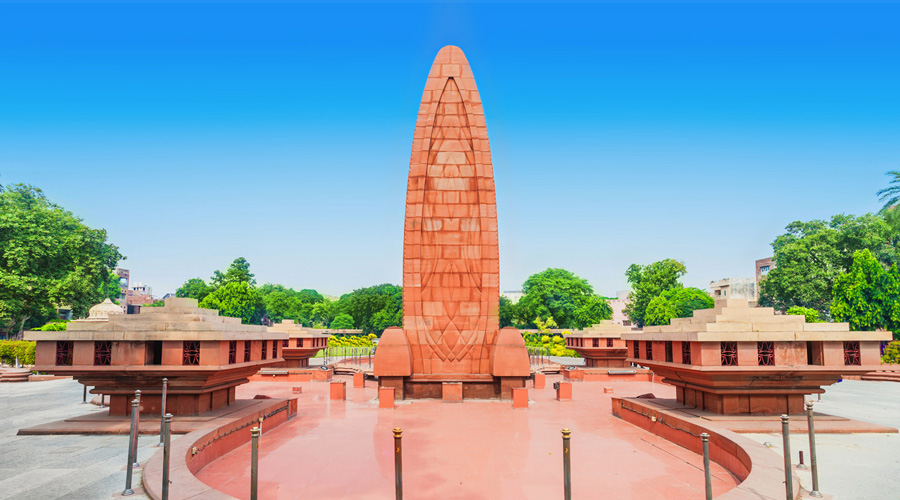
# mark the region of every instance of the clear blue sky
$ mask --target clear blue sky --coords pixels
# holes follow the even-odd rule
[[[161,296],[192,276],[207,278],[239,255],[248,259],[259,280],[336,295],[362,286],[401,281],[402,228],[406,179],[415,118],[429,67],[441,46],[454,43],[466,51],[483,99],[495,168],[500,230],[501,288],[518,289],[526,277],[548,267],[564,267],[588,279],[601,294],[625,289],[624,268],[672,256],[687,263],[686,284],[706,288],[710,280],[753,275],[753,260],[770,255],[770,243],[791,221],[878,210],[874,192],[886,184],[885,172],[900,166],[900,4],[524,4],[192,4],[0,4],[0,183],[28,182],[108,235],[128,258],[121,264]]]

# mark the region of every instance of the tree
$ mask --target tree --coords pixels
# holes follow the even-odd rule
[[[498,314],[499,318],[499,324],[500,328],[513,326],[515,313],[515,306],[510,299],[502,295],[500,295],[499,310]]]
[[[889,171],[884,175],[892,176],[889,187],[877,191],[876,196],[878,196],[880,201],[884,203],[883,207],[879,213],[883,213],[900,202],[900,171]]]
[[[591,315],[596,313],[602,316],[603,306],[596,301],[593,289],[587,281],[566,270],[549,268],[528,278],[523,285],[523,296],[516,305],[515,309],[517,318],[522,325],[536,324],[535,319],[551,317],[563,328],[576,326],[578,310],[590,301],[590,305],[582,312],[583,318],[597,317]]]
[[[776,266],[760,284],[760,305],[771,306],[783,311],[793,306],[800,306],[814,309],[824,316],[831,312],[832,288],[836,279],[850,267],[855,252],[867,248],[881,264],[888,266],[897,263],[896,243],[890,227],[883,217],[871,214],[859,217],[844,215],[836,215],[829,221],[814,220],[807,222],[796,221],[786,227],[787,232],[777,237],[772,244]]]
[[[804,316],[807,323],[811,323],[822,322],[819,318],[819,312],[814,309],[807,308],[799,306],[794,306],[789,308],[786,312],[787,315],[800,315]]]
[[[183,298],[192,298],[202,302],[204,298],[212,292],[214,288],[206,284],[206,282],[200,278],[191,278],[175,291],[176,297]]]
[[[585,299],[576,311],[570,326],[574,328],[582,329],[587,328],[602,321],[611,319],[613,312],[611,307],[605,298],[595,295]]]
[[[668,325],[671,319],[679,317],[677,308],[672,302],[663,295],[659,295],[651,299],[646,309],[644,318],[645,326],[658,325]]]
[[[354,325],[353,319],[350,315],[345,313],[342,313],[337,315],[334,319],[331,324],[331,328],[336,329],[353,329]]]
[[[244,257],[237,257],[231,264],[224,274],[217,269],[211,279],[212,287],[217,288],[229,283],[247,282],[251,287],[256,285],[254,274],[249,272],[250,264]]]
[[[264,313],[264,306],[256,290],[248,282],[233,282],[225,284],[206,296],[199,306],[203,308],[217,309],[221,315],[240,318],[243,324],[258,324]]]
[[[119,297],[122,293],[119,276],[114,271],[110,270],[107,279],[101,282],[100,288],[99,292],[102,300],[108,298],[117,304]]]
[[[383,284],[370,287],[358,289],[341,297],[334,306],[336,314],[343,313],[349,314],[353,319],[356,328],[360,328],[366,333],[372,332],[380,334],[386,326],[402,326],[402,287],[389,284]],[[376,314],[378,323],[378,329],[375,324]],[[384,314],[377,314],[383,310]]]
[[[90,307],[103,300],[103,291],[108,283],[110,272],[123,257],[116,246],[106,242],[106,231],[89,228],[78,217],[49,201],[39,188],[18,184],[0,189],[0,328],[8,335],[18,336],[31,319],[37,327],[53,316],[57,305],[69,305],[76,316],[85,316]]]
[[[832,315],[836,320],[849,322],[852,330],[866,330],[885,329],[893,331],[900,329],[900,276],[896,265],[886,270],[869,250],[865,249],[854,253],[853,262],[847,272],[841,275],[835,280],[831,308]]]
[[[645,314],[651,300],[669,289],[681,287],[680,278],[687,272],[684,263],[671,259],[666,259],[644,266],[633,264],[626,270],[626,277],[631,286],[630,302],[626,307],[624,312],[635,326],[641,327],[645,326]]]
[[[675,287],[665,291],[660,295],[669,301],[675,308],[675,318],[692,317],[694,310],[701,309],[706,309],[714,307],[714,299],[705,291],[692,287]]]

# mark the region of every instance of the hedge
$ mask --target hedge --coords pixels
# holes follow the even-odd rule
[[[0,358],[4,362],[11,364],[15,363],[17,355],[20,364],[33,365],[35,361],[35,347],[36,343],[32,341],[24,341],[0,340]]]

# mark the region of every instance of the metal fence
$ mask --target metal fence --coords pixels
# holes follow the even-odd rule
[[[359,366],[360,368],[371,367],[374,359],[375,347],[329,347],[324,350],[324,363],[328,365],[336,363]]]

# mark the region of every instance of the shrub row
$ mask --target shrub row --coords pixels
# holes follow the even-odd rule
[[[33,365],[35,361],[35,347],[36,343],[32,341],[24,341],[0,340],[0,358],[4,362],[10,364],[14,363],[17,356],[20,364]]]

